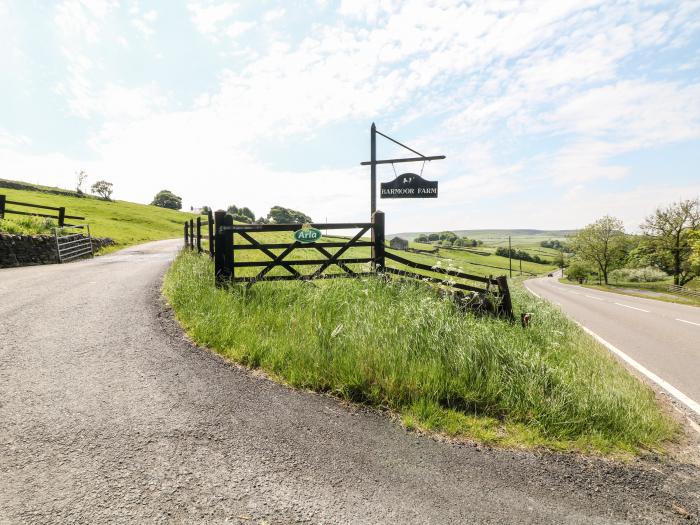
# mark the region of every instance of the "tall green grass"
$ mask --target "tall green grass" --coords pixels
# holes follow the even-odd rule
[[[454,435],[464,435],[495,443],[596,451],[635,451],[658,448],[675,433],[675,424],[657,405],[653,392],[630,374],[611,356],[555,308],[530,296],[519,287],[512,291],[516,311],[534,311],[534,321],[528,330],[507,321],[461,313],[451,301],[420,283],[386,281],[376,278],[315,282],[259,283],[249,289],[236,285],[227,290],[214,288],[212,263],[207,258],[184,252],[171,267],[164,280],[164,293],[187,331],[197,343],[207,346],[244,365],[259,368],[293,386],[327,392],[349,400],[388,408],[400,414],[406,426],[434,429]]]

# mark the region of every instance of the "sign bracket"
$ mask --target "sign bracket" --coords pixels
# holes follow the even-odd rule
[[[377,187],[376,176],[376,166],[382,164],[389,164],[438,160],[442,160],[446,158],[444,155],[432,156],[426,156],[385,134],[376,129],[376,124],[372,122],[370,133],[371,145],[371,161],[360,162],[362,166],[370,165],[371,183],[371,212],[373,215],[376,211],[376,191]],[[419,156],[417,157],[386,159],[378,160],[376,157],[376,136],[377,134],[387,139],[401,147]],[[437,195],[437,183],[435,183],[435,198]]]

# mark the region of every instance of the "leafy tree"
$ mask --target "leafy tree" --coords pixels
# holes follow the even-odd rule
[[[312,223],[312,218],[302,212],[278,206],[273,206],[267,216],[267,219],[275,223]]]
[[[76,173],[76,192],[77,194],[82,196],[83,194],[82,186],[87,178],[88,175],[85,171],[81,170],[80,172]]]
[[[240,207],[240,208],[235,205],[228,206],[227,212],[235,218],[233,219],[240,222],[251,223],[255,221],[255,214],[247,207]]]
[[[98,195],[105,200],[111,200],[111,196],[113,192],[113,184],[103,180],[101,180],[94,183],[91,187],[91,192]]]
[[[429,242],[428,236],[424,234],[419,234],[414,240],[414,242],[421,243],[425,243]]]
[[[439,241],[440,239],[440,235],[436,233],[432,233],[428,235],[428,240],[432,242],[435,241]]]
[[[467,245],[464,238],[458,238],[453,242],[453,246],[458,247],[463,247]]]
[[[691,233],[690,240],[692,248],[691,263],[696,266],[700,268],[700,228]]]
[[[205,205],[201,207],[201,212],[203,215],[207,215],[211,210],[211,208]]]
[[[574,250],[579,260],[584,263],[597,268],[605,283],[608,284],[608,276],[611,271],[622,266],[626,255],[627,241],[622,221],[609,215],[604,217],[578,231],[571,241]]]
[[[182,199],[178,196],[168,190],[162,190],[158,192],[151,203],[154,206],[176,210],[180,210],[182,207]]]
[[[587,279],[591,272],[591,269],[589,265],[579,260],[573,260],[567,269],[566,276],[568,280],[582,282]]]
[[[442,231],[444,232],[440,232],[439,237],[440,240],[449,240],[453,242],[454,240],[458,238],[458,237],[454,232],[448,231]]]
[[[452,247],[453,245],[453,241],[450,239],[446,239],[448,238],[441,240],[441,245],[447,247]]]
[[[696,199],[677,202],[665,208],[659,208],[651,215],[647,217],[641,227],[645,237],[643,242],[649,250],[651,261],[658,267],[667,273],[673,275],[675,284],[681,286],[687,283],[700,274],[700,265],[694,264],[692,243],[694,230],[700,229],[700,201]]]

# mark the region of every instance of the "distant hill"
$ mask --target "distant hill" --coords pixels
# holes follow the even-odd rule
[[[106,201],[90,195],[80,194],[73,190],[44,186],[18,181],[0,179],[0,194],[6,195],[8,200],[55,207],[65,207],[68,214],[86,217],[85,222],[90,225],[91,233],[96,237],[110,237],[118,244],[113,249],[155,240],[182,237],[184,222],[197,216],[190,213],[119,200]],[[5,221],[0,220],[0,232],[3,228],[3,222],[13,221],[22,216],[6,214]],[[31,211],[31,208],[20,208],[24,211]]]
[[[474,230],[449,230],[461,237],[467,237],[471,239],[481,240],[486,244],[500,243],[507,240],[509,236],[512,238],[513,242],[524,243],[535,243],[543,240],[556,239],[563,240],[574,234],[578,230],[549,230],[527,229],[476,229]],[[423,232],[404,232],[387,235],[387,240],[397,236],[408,240],[412,240],[420,234],[439,233],[432,231],[425,231]]]

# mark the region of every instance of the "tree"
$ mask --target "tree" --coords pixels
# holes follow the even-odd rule
[[[692,257],[693,249],[691,244],[693,231],[700,228],[700,201],[696,199],[676,202],[665,208],[659,208],[651,215],[647,217],[641,227],[645,236],[643,242],[649,249],[652,263],[669,274],[673,275],[675,284],[681,286],[687,283],[700,274],[700,265],[696,265]]]
[[[621,266],[626,255],[626,237],[623,224],[619,219],[609,216],[604,217],[578,231],[572,239],[572,246],[579,260],[585,264],[589,264],[597,268],[607,286],[609,272]]]
[[[210,207],[209,207],[205,205],[201,207],[201,214],[206,215],[211,211]]]
[[[162,190],[158,192],[151,203],[151,205],[169,209],[180,210],[182,207],[182,199],[178,196],[168,190]]]
[[[432,242],[435,241],[439,241],[440,239],[440,235],[436,233],[430,233],[428,236],[428,240]]]
[[[83,194],[82,186],[85,181],[87,178],[87,173],[82,170],[76,174],[76,192],[77,194],[82,196]]]
[[[700,228],[691,233],[690,238],[692,249],[691,263],[700,269]]]
[[[429,240],[427,235],[425,234],[419,234],[414,240],[414,242],[419,243],[427,243]]]
[[[456,238],[457,240],[457,236],[454,232],[448,231],[442,231],[444,232],[440,232],[439,237],[440,240],[449,240],[453,242]]]
[[[588,277],[591,272],[591,268],[587,264],[583,262],[578,260],[573,260],[569,266],[566,272],[566,276],[568,280],[577,281],[581,284]]]
[[[313,223],[312,218],[302,212],[278,206],[273,206],[267,216],[270,221],[276,223]]]
[[[103,180],[101,180],[94,183],[91,187],[91,192],[98,195],[105,200],[111,200],[111,196],[113,192],[113,184]]]

